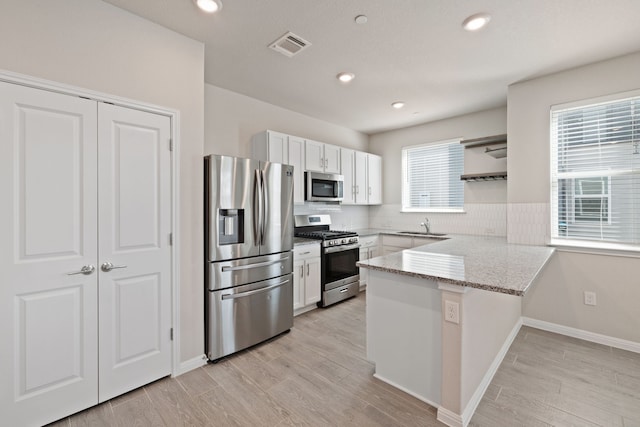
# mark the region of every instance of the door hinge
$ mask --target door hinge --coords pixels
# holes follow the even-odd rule
[[[171,233],[169,233],[169,245],[172,246],[173,244],[173,234]]]
[[[173,140],[171,139],[169,139],[169,151],[173,151]]]
[[[173,341],[174,337],[174,332],[172,331],[174,331],[172,327],[170,330],[170,340]]]

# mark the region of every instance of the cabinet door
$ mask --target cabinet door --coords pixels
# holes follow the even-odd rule
[[[96,101],[0,82],[0,210],[0,325],[0,340],[2,348],[0,358],[0,410],[3,426],[43,425],[98,403],[98,379],[97,252],[97,170]],[[87,274],[77,274],[83,267],[87,269]]]
[[[368,197],[367,178],[367,153],[361,152],[355,152],[355,174],[356,198],[357,204],[367,204]]]
[[[325,165],[324,172],[329,173],[340,174],[340,164],[341,166],[340,157],[340,147],[328,144],[324,144],[324,153]]]
[[[382,161],[380,156],[369,154],[367,156],[367,162],[368,200],[368,204],[382,204]]]
[[[355,184],[354,178],[355,170],[355,150],[341,148],[341,173],[344,177],[344,196],[342,204],[351,205],[356,203]]]
[[[321,288],[320,265],[320,258],[314,258],[305,260],[305,305],[313,304],[321,300]]]
[[[170,121],[168,117],[107,104],[99,103],[98,117],[99,175],[98,198],[99,214],[99,264],[104,267],[99,270],[99,398],[101,402],[170,374],[171,370],[171,280],[170,275],[171,253],[169,243],[171,228],[171,202]],[[110,263],[115,267],[108,272],[105,263]]]
[[[271,131],[267,131],[268,139],[268,161],[280,163],[289,164],[288,147],[287,140],[288,142],[288,135],[276,132]]]
[[[305,169],[318,172],[324,172],[324,144],[322,143],[310,140],[305,140]]]
[[[298,261],[294,261],[293,274],[293,309],[296,310],[305,306],[305,264],[303,260]]]
[[[294,204],[304,204],[304,166],[305,162],[304,155],[305,150],[304,147],[304,139],[293,136],[289,136],[288,141],[288,150],[289,164],[294,166]]]

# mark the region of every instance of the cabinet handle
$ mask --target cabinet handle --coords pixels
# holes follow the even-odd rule
[[[307,276],[309,276],[310,269],[309,271],[309,269],[310,265],[308,264],[306,265],[307,269]]]
[[[305,251],[307,252],[301,252],[300,255],[304,255],[312,253],[309,251]]]
[[[372,190],[370,186],[369,189],[368,194],[371,195],[372,194]]]
[[[359,194],[359,185],[356,185],[356,194]]]
[[[321,156],[319,159],[319,167],[322,168],[323,168],[324,162],[324,160]]]
[[[304,267],[302,264],[300,267],[300,276],[301,278],[304,277]]]

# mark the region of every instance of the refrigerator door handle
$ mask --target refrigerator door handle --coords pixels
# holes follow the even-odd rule
[[[261,218],[262,214],[261,209],[262,205],[261,198],[262,195],[261,188],[260,172],[257,168],[255,171],[254,181],[253,196],[254,201],[253,206],[253,224],[254,240],[257,247],[261,244]]]
[[[223,294],[221,298],[223,300],[241,298],[256,294],[272,290],[285,284],[289,282],[289,279],[285,279],[285,280],[279,283],[258,289],[250,291],[234,294]]]
[[[265,180],[264,170],[260,170],[261,181],[262,203],[261,227],[260,235],[260,239],[261,245],[264,244],[265,238],[266,218],[268,206],[267,203],[266,187]]]

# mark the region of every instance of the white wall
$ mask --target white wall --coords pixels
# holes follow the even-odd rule
[[[205,154],[219,154],[243,157],[251,157],[251,149],[250,142],[253,135],[267,130],[271,130],[308,139],[337,145],[363,151],[368,151],[368,135],[292,111],[240,94],[205,83]],[[367,228],[369,221],[368,208],[364,206],[328,206],[317,203],[303,205],[295,205],[294,214],[330,214],[334,229],[352,229]]]
[[[250,157],[250,142],[252,136],[267,129],[309,139],[364,151],[368,150],[368,135],[317,119],[246,96],[211,85],[205,84],[205,154],[219,154],[244,157]]]
[[[602,96],[640,88],[640,52],[512,85],[508,91],[509,180],[508,191],[508,238],[511,243],[544,243],[548,240],[550,219],[549,210],[550,185],[549,170],[549,143],[550,109],[552,105]],[[576,253],[557,252],[523,301],[523,316],[636,342],[640,342],[639,314],[640,288],[637,277],[640,259]],[[598,305],[594,307],[583,305],[584,290],[597,292]]]
[[[3,0],[0,15],[0,68],[1,69],[179,110],[180,114],[181,203],[180,207],[181,295],[181,361],[203,354],[203,305],[202,176],[204,89],[204,50],[202,44],[144,20],[98,0]]]
[[[369,144],[371,152],[383,157],[383,206],[370,208],[370,225],[375,228],[417,229],[426,214],[406,213],[401,213],[402,192],[401,179],[402,162],[401,151],[404,146],[416,145],[456,138],[468,139],[507,133],[507,107],[502,107],[415,126],[371,135]],[[506,205],[507,181],[465,182],[465,214],[442,214],[428,213],[434,231],[453,233],[506,235]],[[495,159],[483,153],[484,148],[471,148],[465,150],[465,173],[474,173],[504,171],[507,167],[507,159]]]

